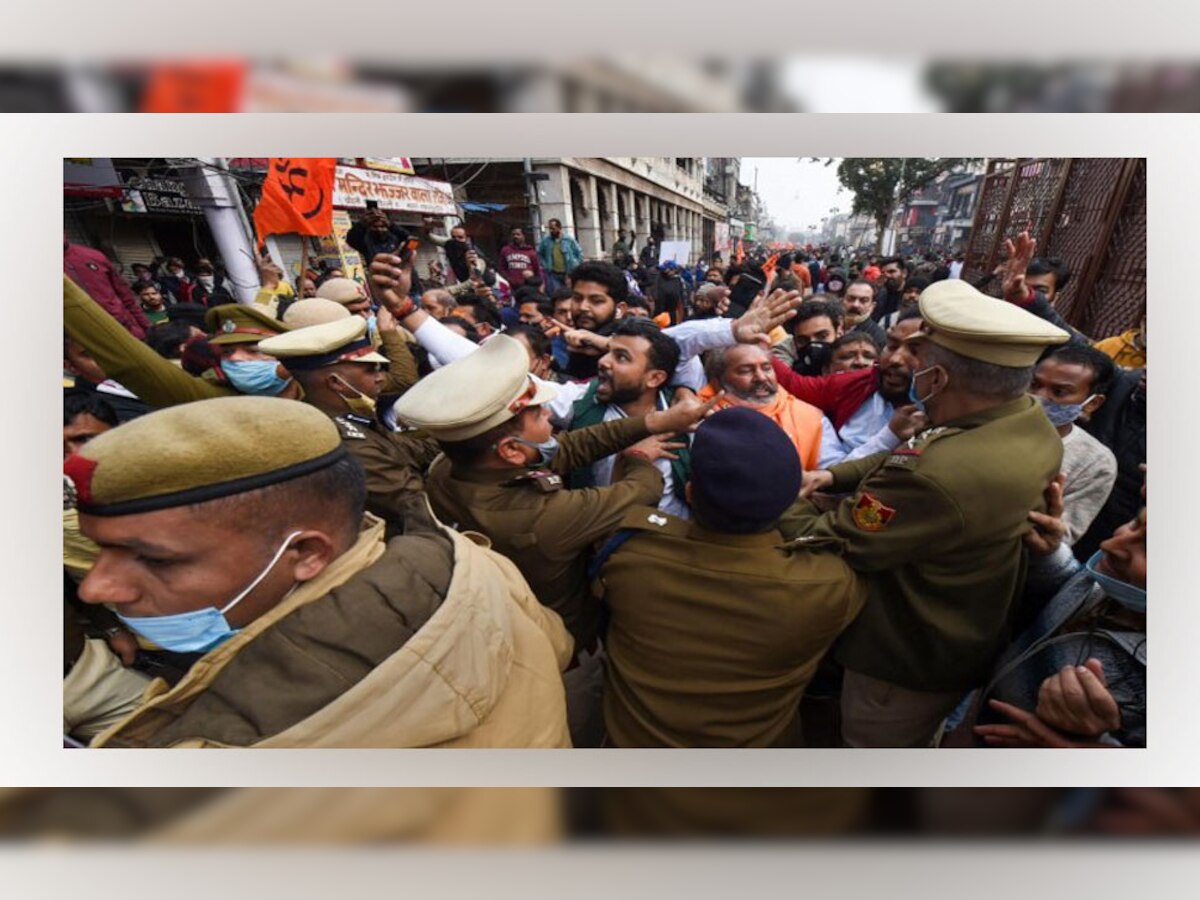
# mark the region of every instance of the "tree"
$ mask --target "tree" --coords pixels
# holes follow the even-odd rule
[[[810,158],[814,161],[823,161],[826,167],[838,161],[837,175],[841,185],[853,193],[852,215],[867,214],[873,218],[878,228],[876,254],[882,250],[883,235],[898,199],[905,198],[944,172],[971,161],[967,158],[846,158],[839,160]]]

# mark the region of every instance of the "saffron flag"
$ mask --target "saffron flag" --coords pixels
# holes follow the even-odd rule
[[[333,192],[336,158],[270,158],[262,196],[254,211],[255,228],[260,246],[269,234],[295,234],[324,237],[332,232]]]
[[[239,112],[243,109],[248,66],[244,61],[207,61],[157,65],[151,71],[139,107],[141,113],[216,113]]]

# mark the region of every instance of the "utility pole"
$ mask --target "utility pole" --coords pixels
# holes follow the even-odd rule
[[[253,235],[237,186],[229,172],[225,158],[199,158],[191,174],[182,179],[189,197],[201,207],[220,254],[228,278],[240,303],[252,303],[260,287],[256,250]]]
[[[533,172],[532,159],[526,156],[523,160],[523,164],[532,229],[531,239],[535,245],[541,236],[541,219],[538,183],[549,179],[549,174]]]

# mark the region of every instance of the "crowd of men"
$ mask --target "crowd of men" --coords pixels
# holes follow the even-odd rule
[[[1071,273],[1020,234],[988,285],[963,281],[961,258],[877,257],[822,247],[778,254],[756,246],[733,261],[659,262],[657,238],[639,251],[623,233],[606,259],[589,260],[556,219],[534,242],[518,227],[491,261],[462,228],[413,234],[369,209],[346,239],[369,263],[365,284],[334,270],[300,271],[293,288],[281,267],[264,259],[255,301],[239,305],[218,264],[170,259],[123,274],[100,252],[64,242],[64,742],[83,746],[444,747],[1145,746],[1145,326],[1096,342],[1069,326],[1053,305]],[[413,261],[423,241],[446,260],[419,273]]]

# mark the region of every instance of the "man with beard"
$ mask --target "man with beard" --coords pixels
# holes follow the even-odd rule
[[[699,393],[700,399],[709,400],[724,392],[717,404],[718,409],[737,406],[754,409],[774,421],[792,441],[805,472],[818,468],[824,430],[829,428],[827,421],[817,408],[780,389],[772,364],[773,356],[759,344],[740,344],[733,347],[712,349],[705,358],[705,372],[710,381]]]
[[[598,376],[589,382],[564,385],[559,395],[549,404],[553,424],[568,431],[573,431],[603,422],[616,421],[670,408],[673,395],[667,384],[679,363],[681,353],[676,343],[647,318],[630,316],[618,321],[609,339],[609,349],[598,361]],[[675,444],[667,446],[668,453],[653,463],[663,477],[663,490],[657,507],[681,518],[688,518],[689,512],[682,492],[691,470],[685,435]],[[573,469],[568,476],[570,488],[603,487],[612,483],[617,456],[607,456],[591,464]]]
[[[611,264],[602,262],[583,263],[571,271],[574,328],[585,330],[606,338],[615,330],[617,322],[625,313],[629,295],[627,282],[622,272]],[[566,371],[570,378],[583,380],[595,377],[601,352],[596,346],[586,345],[570,351]]]
[[[869,334],[880,347],[886,342],[886,334],[883,327],[872,318],[876,303],[874,287],[868,282],[859,280],[852,283],[846,288],[842,301],[844,312],[844,326],[846,332],[857,331]]]
[[[510,242],[501,248],[499,256],[498,274],[510,284],[515,293],[530,277],[541,277],[540,265],[535,249],[525,243],[524,229],[515,226],[510,232]]]
[[[919,310],[907,314],[890,330],[878,366],[817,377],[800,376],[777,359],[773,362],[776,377],[781,387],[798,398],[821,409],[829,418],[832,426],[825,431],[821,455],[823,465],[838,461],[847,461],[896,448],[901,442],[910,438],[925,424],[925,418],[908,398],[911,371],[905,356],[899,352],[904,341],[918,332],[921,322]]]
[[[890,257],[881,261],[880,265],[883,282],[876,292],[875,299],[875,308],[870,317],[877,323],[900,308],[903,292],[907,277],[907,270],[901,257]]]

